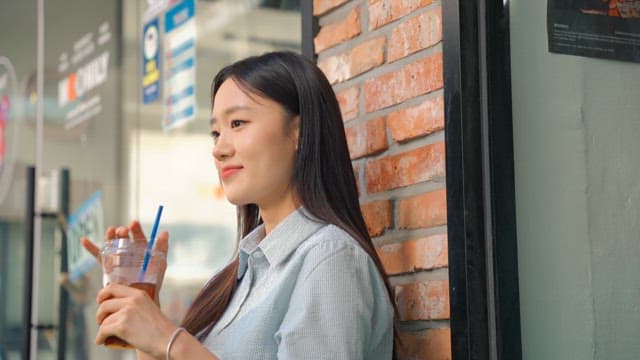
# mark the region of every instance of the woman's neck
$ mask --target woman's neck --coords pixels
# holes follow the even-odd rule
[[[284,197],[276,203],[269,206],[259,206],[260,215],[265,227],[265,234],[269,234],[272,230],[298,207],[292,194]]]

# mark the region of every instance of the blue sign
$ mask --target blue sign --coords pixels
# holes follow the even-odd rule
[[[196,105],[195,93],[196,69],[196,42],[195,38],[196,30],[194,17],[195,13],[195,0],[185,0],[166,12],[164,20],[165,28],[164,44],[163,48],[164,54],[163,64],[164,72],[164,105],[163,130],[169,130],[175,128],[195,119]]]
[[[151,103],[159,98],[160,90],[160,69],[159,65],[160,42],[159,23],[158,18],[155,18],[144,25],[142,47],[143,60],[142,69],[143,75],[142,79],[143,99],[143,104]]]
[[[194,18],[195,12],[195,0],[186,0],[169,10],[165,15],[165,24],[166,32],[170,32],[186,24]]]

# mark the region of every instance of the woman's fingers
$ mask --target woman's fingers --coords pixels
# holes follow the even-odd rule
[[[99,325],[111,314],[117,311],[127,311],[128,308],[132,308],[138,306],[151,306],[152,300],[145,291],[119,284],[110,284],[99,291],[96,301],[99,305],[96,315],[96,319]]]
[[[147,293],[142,290],[138,289],[128,286],[120,284],[110,284],[100,290],[96,298],[97,303],[101,303],[106,300],[113,298],[118,298],[138,296],[142,296]]]
[[[127,322],[127,318],[126,314],[117,311],[117,308],[99,323],[100,325],[94,342],[98,345],[104,344],[106,340],[109,336],[117,336],[127,338],[126,334],[128,329],[126,324]]]
[[[122,298],[118,299],[113,298],[106,300],[101,302],[96,313],[96,321],[98,325],[102,324],[105,318],[123,308],[125,300]]]
[[[142,228],[139,222],[140,221],[135,220],[131,222],[130,227],[132,238],[135,241],[142,241],[146,242],[146,237]]]
[[[130,233],[133,241],[142,241],[146,242],[146,238],[139,222],[134,220],[129,227],[124,226],[114,227],[109,227],[105,233],[105,240],[110,240],[116,238],[129,238]]]
[[[151,239],[147,239],[141,226],[139,221],[132,221],[129,228],[131,232],[132,238],[134,241],[138,241],[142,240],[146,242]],[[156,238],[154,248],[166,254],[168,250],[168,243],[169,235],[167,231],[163,231],[158,234]]]
[[[105,232],[105,240],[110,240],[115,238],[116,236],[116,228],[113,226],[109,226]]]
[[[114,318],[112,317],[109,322],[110,323],[100,323],[101,325],[98,330],[95,340],[95,345],[100,345],[104,344],[105,341],[108,336],[110,336],[109,334],[113,333],[113,330],[111,329]]]
[[[162,252],[166,255],[168,252],[169,233],[167,231],[163,231],[158,234],[158,235],[155,242],[155,247],[158,251]]]
[[[117,238],[128,238],[129,236],[129,228],[128,228],[124,226],[119,226],[121,227],[116,228],[115,233]]]
[[[97,246],[86,237],[82,237],[80,241],[81,241],[82,246],[93,256],[99,261],[100,261],[100,248]]]
[[[95,258],[100,262],[101,260],[100,254],[101,250],[99,246],[94,243],[87,237],[82,237],[80,240],[82,246]],[[115,238],[116,234],[116,227],[109,227],[105,232],[105,240],[109,240]]]
[[[154,303],[144,291],[118,284],[110,284],[99,292],[97,300],[100,304],[96,314],[96,320],[99,325],[98,333],[95,340],[96,344],[103,344],[109,336],[117,336],[143,352],[152,353],[157,357],[163,354],[164,347],[175,328],[174,324],[162,314],[159,307]]]

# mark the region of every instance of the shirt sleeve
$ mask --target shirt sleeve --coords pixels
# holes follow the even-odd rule
[[[373,262],[366,253],[355,245],[348,245],[340,247],[329,244],[319,244],[308,253],[293,290],[289,306],[279,330],[275,335],[275,339],[278,344],[278,359],[372,359],[368,352],[372,349],[388,348],[388,355],[383,353],[376,354],[375,358],[390,359],[392,345],[379,343],[392,341],[393,314],[384,285]]]

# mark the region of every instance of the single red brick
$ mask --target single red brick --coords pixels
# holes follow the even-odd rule
[[[446,188],[406,198],[398,201],[397,210],[397,227],[401,229],[408,229],[425,228],[445,225],[447,221]]]
[[[429,48],[442,40],[442,30],[441,9],[437,8],[426,12],[408,20],[403,22],[392,30],[388,53],[389,62],[394,61],[423,49]]]
[[[388,244],[375,248],[388,275],[392,275],[445,267],[448,266],[447,234],[439,234],[407,241],[400,243]]]
[[[317,64],[322,71],[325,75],[327,79],[331,84],[335,84],[343,81],[351,77],[350,71],[351,69],[348,56],[344,54],[340,54],[342,55],[333,56],[319,60]]]
[[[376,29],[393,21],[418,9],[426,6],[432,3],[432,0],[405,0],[401,1],[395,0],[381,0],[373,1],[369,0],[369,30]]]
[[[363,216],[367,225],[367,228],[371,237],[379,236],[387,229],[391,228],[393,226],[392,221],[392,205],[390,200],[381,200],[363,204],[361,204],[361,208]]]
[[[428,320],[448,319],[450,317],[449,294],[449,282],[446,280],[431,280],[423,282],[404,284],[395,287],[395,296],[399,314],[399,321]]]
[[[321,15],[345,3],[349,0],[313,0],[313,15],[316,16]]]
[[[350,55],[351,71],[352,76],[360,74],[384,63],[384,51],[386,44],[386,37],[383,36],[369,40],[355,47]]]
[[[349,51],[344,53],[329,57],[319,61],[318,65],[323,71],[332,84],[350,79],[375,67],[384,63],[384,50],[386,42],[386,37],[380,37],[368,41],[361,44]]]
[[[388,148],[388,143],[386,133],[385,118],[382,117],[366,121],[367,146],[366,147],[367,155],[371,155],[376,154],[385,150]]]
[[[427,135],[444,129],[444,100],[443,96],[440,96],[427,100],[420,105],[393,112],[388,115],[388,127],[394,140],[400,142]]]
[[[373,79],[367,81],[364,86],[365,94],[365,108],[367,112],[372,112],[393,105],[397,104],[414,97],[439,89],[443,87],[443,80],[442,53],[438,53],[409,64],[398,70],[384,74]]]
[[[342,114],[343,120],[346,121],[350,120],[358,116],[359,112],[359,87],[355,86],[336,93],[336,96],[339,103]]]
[[[345,129],[351,158],[356,159],[367,155],[371,155],[386,150],[388,147],[388,143],[386,135],[385,118],[377,118],[369,121],[351,126]]]
[[[359,7],[352,9],[345,18],[337,22],[323,26],[317,35],[314,40],[315,48],[316,52],[318,53],[356,36],[361,33],[360,24],[360,14]]]
[[[445,173],[445,151],[444,142],[440,142],[395,155],[390,156],[368,162],[366,168],[367,192],[373,193],[411,185],[422,182],[432,180],[437,177],[444,177]]]
[[[402,345],[398,350],[400,360],[452,360],[451,341],[451,332],[450,328],[442,328],[440,329],[431,329],[414,332],[400,332],[399,335]]]

